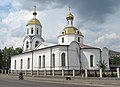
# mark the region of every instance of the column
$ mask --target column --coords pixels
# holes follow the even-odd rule
[[[25,70],[25,75],[27,75],[27,70]]]
[[[87,69],[85,69],[85,76],[87,79],[88,76]]]
[[[3,75],[3,71],[2,69],[2,73]]]
[[[39,70],[37,70],[37,76],[39,76]]]
[[[64,76],[64,69],[62,69],[62,76]]]
[[[8,70],[8,76],[10,74],[10,70]]]
[[[100,69],[100,78],[102,78],[102,69]]]
[[[55,76],[55,70],[53,68],[52,73],[52,75]]]
[[[6,74],[6,70],[4,70],[5,75]]]
[[[73,69],[73,77],[75,77],[75,69]]]
[[[120,78],[120,72],[118,67],[117,70],[117,78]]]
[[[47,75],[47,71],[45,69],[44,71],[44,76],[46,76]]]

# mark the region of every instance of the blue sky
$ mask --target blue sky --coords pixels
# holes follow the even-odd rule
[[[120,33],[119,35],[120,29],[120,0],[0,0],[0,33],[0,48],[2,49],[6,46],[10,47],[11,46],[18,47],[22,47],[22,42],[25,35],[26,25],[29,20],[33,18],[32,12],[33,10],[34,5],[36,5],[38,14],[37,17],[41,22],[43,27],[43,33],[42,35],[46,42],[58,43],[57,42],[57,37],[62,30],[67,24],[65,17],[66,16],[68,11],[68,9],[69,5],[74,16],[75,16],[74,25],[76,27],[81,31],[84,36],[84,44],[87,44],[92,46],[99,47],[101,48],[106,47],[112,50],[120,51]]]

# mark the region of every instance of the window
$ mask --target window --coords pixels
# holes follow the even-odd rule
[[[43,68],[45,68],[45,55],[43,55]]]
[[[30,58],[28,58],[27,63],[27,68],[30,69]]]
[[[33,34],[33,28],[31,28],[31,34]]]
[[[78,42],[80,42],[80,37],[78,37]]]
[[[64,34],[64,31],[61,33]]]
[[[14,69],[16,69],[16,61],[15,59],[14,65]]]
[[[90,67],[93,67],[93,55],[90,55]]]
[[[26,48],[29,48],[29,42],[27,40],[26,44]]]
[[[23,67],[23,60],[21,59],[20,65],[20,69],[24,68]]]
[[[37,27],[36,33],[39,34],[38,28]]]
[[[61,65],[64,66],[65,66],[65,53],[62,53],[61,56]]]
[[[64,43],[64,38],[62,38],[62,43]]]
[[[52,57],[52,67],[55,68],[55,54],[53,54]]]
[[[39,56],[39,68],[41,68],[41,56]]]
[[[37,40],[35,43],[35,47],[37,47],[39,43]]]

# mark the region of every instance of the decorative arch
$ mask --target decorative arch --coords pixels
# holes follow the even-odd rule
[[[66,64],[65,63],[65,55],[66,57],[65,53],[62,53],[61,56],[61,65],[63,68]]]
[[[94,63],[93,55],[90,55],[90,67],[93,67],[93,61]]]
[[[14,62],[14,69],[16,69],[16,59]]]
[[[20,69],[23,69],[23,59],[21,59],[20,64]]]
[[[36,41],[35,43],[35,47],[37,47],[39,43],[39,41]]]
[[[30,58],[28,58],[27,63],[27,68],[30,69]]]
[[[26,46],[27,50],[29,47],[29,43],[30,42],[26,41]]]
[[[52,67],[55,68],[55,54],[52,54]]]

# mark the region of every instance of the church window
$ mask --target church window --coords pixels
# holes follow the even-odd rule
[[[93,67],[93,55],[90,55],[90,67]]]
[[[78,42],[80,42],[80,37],[78,37]]]
[[[43,68],[45,68],[45,55],[43,55]]]
[[[41,68],[41,56],[39,56],[39,68]]]
[[[61,56],[61,66],[65,66],[65,53],[62,53]]]
[[[77,31],[77,34],[79,34],[79,31]]]
[[[39,34],[38,28],[37,27],[36,33]]]
[[[28,58],[27,63],[27,68],[30,69],[30,58]]]
[[[64,32],[61,33],[64,34]]]
[[[16,61],[15,59],[14,65],[14,69],[16,69]]]
[[[26,48],[29,48],[29,42],[27,40],[26,44]]]
[[[23,60],[21,59],[20,65],[20,69],[24,68],[23,67]]]
[[[53,54],[52,57],[52,67],[55,68],[55,54]]]
[[[62,38],[62,43],[64,43],[64,38]]]
[[[39,43],[37,40],[35,43],[35,47],[37,47]]]
[[[31,28],[31,34],[33,34],[33,28]]]

